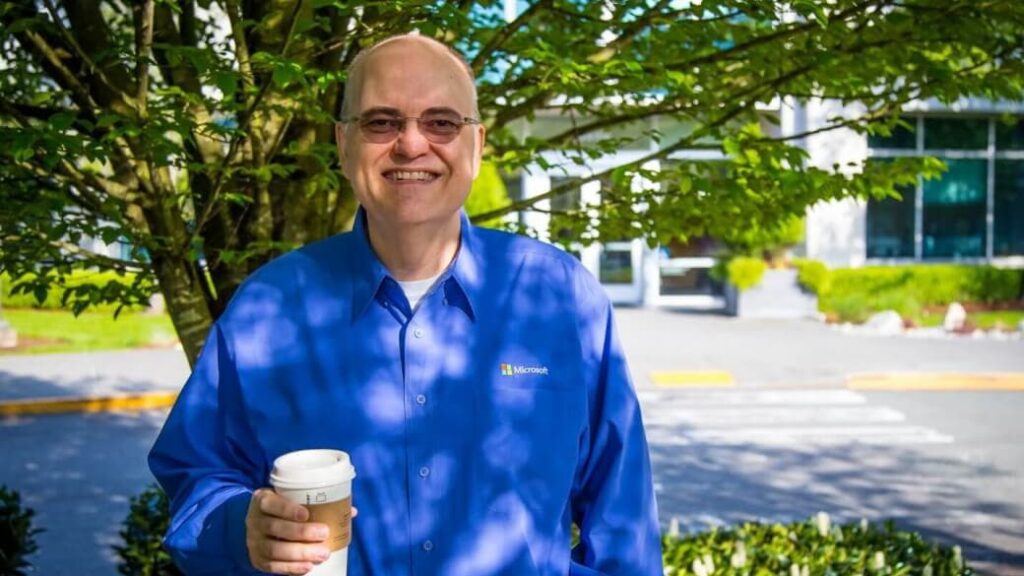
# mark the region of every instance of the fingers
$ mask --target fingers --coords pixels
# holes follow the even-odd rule
[[[308,510],[304,507],[268,489],[259,489],[253,494],[253,499],[258,501],[260,510],[265,514],[298,522],[304,522],[308,520],[309,516]]]
[[[293,503],[267,489],[261,489],[254,492],[246,518],[246,544],[252,565],[259,570],[277,574],[304,574],[329,557],[331,551],[323,542],[328,536],[328,527],[320,523],[307,523],[308,511],[303,507]]]

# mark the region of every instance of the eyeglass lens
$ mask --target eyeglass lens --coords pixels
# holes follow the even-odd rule
[[[360,119],[360,124],[364,137],[369,141],[375,143],[384,143],[393,140],[404,129],[407,122],[413,120],[417,122],[419,130],[428,140],[437,143],[446,143],[452,141],[459,133],[464,123],[461,117],[454,114],[442,113],[429,115],[420,118],[402,117],[385,114],[371,114]]]

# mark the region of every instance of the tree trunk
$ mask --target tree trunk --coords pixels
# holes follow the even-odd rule
[[[195,276],[194,269],[186,259],[181,259],[154,254],[152,260],[153,269],[158,279],[161,292],[165,299],[168,311],[190,366],[194,366],[213,322],[213,318],[199,283],[201,280]]]

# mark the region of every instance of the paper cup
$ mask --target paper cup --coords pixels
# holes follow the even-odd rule
[[[277,493],[306,507],[310,513],[309,521],[326,524],[330,532],[326,543],[332,551],[330,558],[317,566],[306,576],[345,576],[347,572],[347,553],[351,538],[351,486],[356,473],[347,453],[337,450],[315,449],[288,453],[275,460],[269,481]]]

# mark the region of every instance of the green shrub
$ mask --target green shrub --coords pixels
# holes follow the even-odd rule
[[[867,267],[852,269],[837,269],[830,272],[829,288],[819,293],[819,307],[823,312],[833,314],[846,321],[862,321],[872,313],[892,308],[906,317],[915,316],[925,307],[947,305],[953,302],[987,304],[1016,301],[1020,296],[1024,270],[1001,269],[989,266],[947,265],[912,265],[906,266]]]
[[[169,554],[163,546],[162,539],[168,528],[170,520],[168,499],[163,491],[156,485],[152,485],[140,494],[131,499],[130,510],[119,533],[123,541],[123,546],[113,546],[120,560],[118,566],[119,573],[128,576],[178,576],[182,574],[173,563]]]
[[[668,535],[662,540],[665,575],[693,574],[700,576],[715,574],[834,575],[930,574],[934,576],[960,576],[973,574],[973,570],[966,566],[959,547],[945,547],[927,542],[917,533],[896,530],[892,522],[886,522],[881,527],[864,522],[833,526],[826,515],[821,514],[809,521],[786,524],[746,523],[733,528],[717,529],[681,537]]]
[[[124,295],[128,295],[128,299],[137,303],[128,309],[141,310],[149,304],[142,299],[157,290],[150,282],[141,279],[131,272],[120,275],[115,272],[100,272],[89,270],[77,270],[62,279],[53,279],[46,283],[50,287],[45,291],[35,276],[25,276],[12,280],[6,273],[0,274],[0,283],[3,289],[2,305],[6,308],[59,309],[73,309],[87,302],[91,310],[114,312],[119,305],[115,303]]]
[[[747,257],[736,257],[731,259],[725,264],[725,268],[728,281],[735,285],[739,291],[745,291],[757,285],[761,280],[766,270],[767,266],[763,259]]]
[[[25,559],[36,552],[38,548],[34,536],[42,531],[32,527],[32,519],[35,512],[30,508],[23,508],[21,503],[20,494],[16,491],[8,488],[4,485],[0,485],[0,575],[20,576],[27,573],[24,569],[30,569],[30,563]]]
[[[786,524],[746,523],[736,527],[680,536],[671,532],[662,538],[662,552],[666,575],[698,574],[793,574],[794,565],[803,574],[842,576],[896,574],[923,574],[929,572],[934,576],[966,576],[974,573],[966,566],[958,547],[945,547],[927,542],[917,533],[896,530],[891,521],[878,526],[862,522],[858,524],[832,525],[826,514],[820,513],[809,521]],[[181,575],[160,543],[169,523],[168,501],[162,490],[152,485],[132,500],[130,513],[120,533],[126,545],[114,547],[120,557],[119,572],[124,575],[175,576]],[[578,528],[572,525],[572,547],[578,543]]]
[[[792,263],[797,270],[798,274],[798,282],[804,289],[818,296],[822,296],[828,292],[831,286],[831,273],[827,266],[822,262],[816,260],[806,259],[794,259]]]

